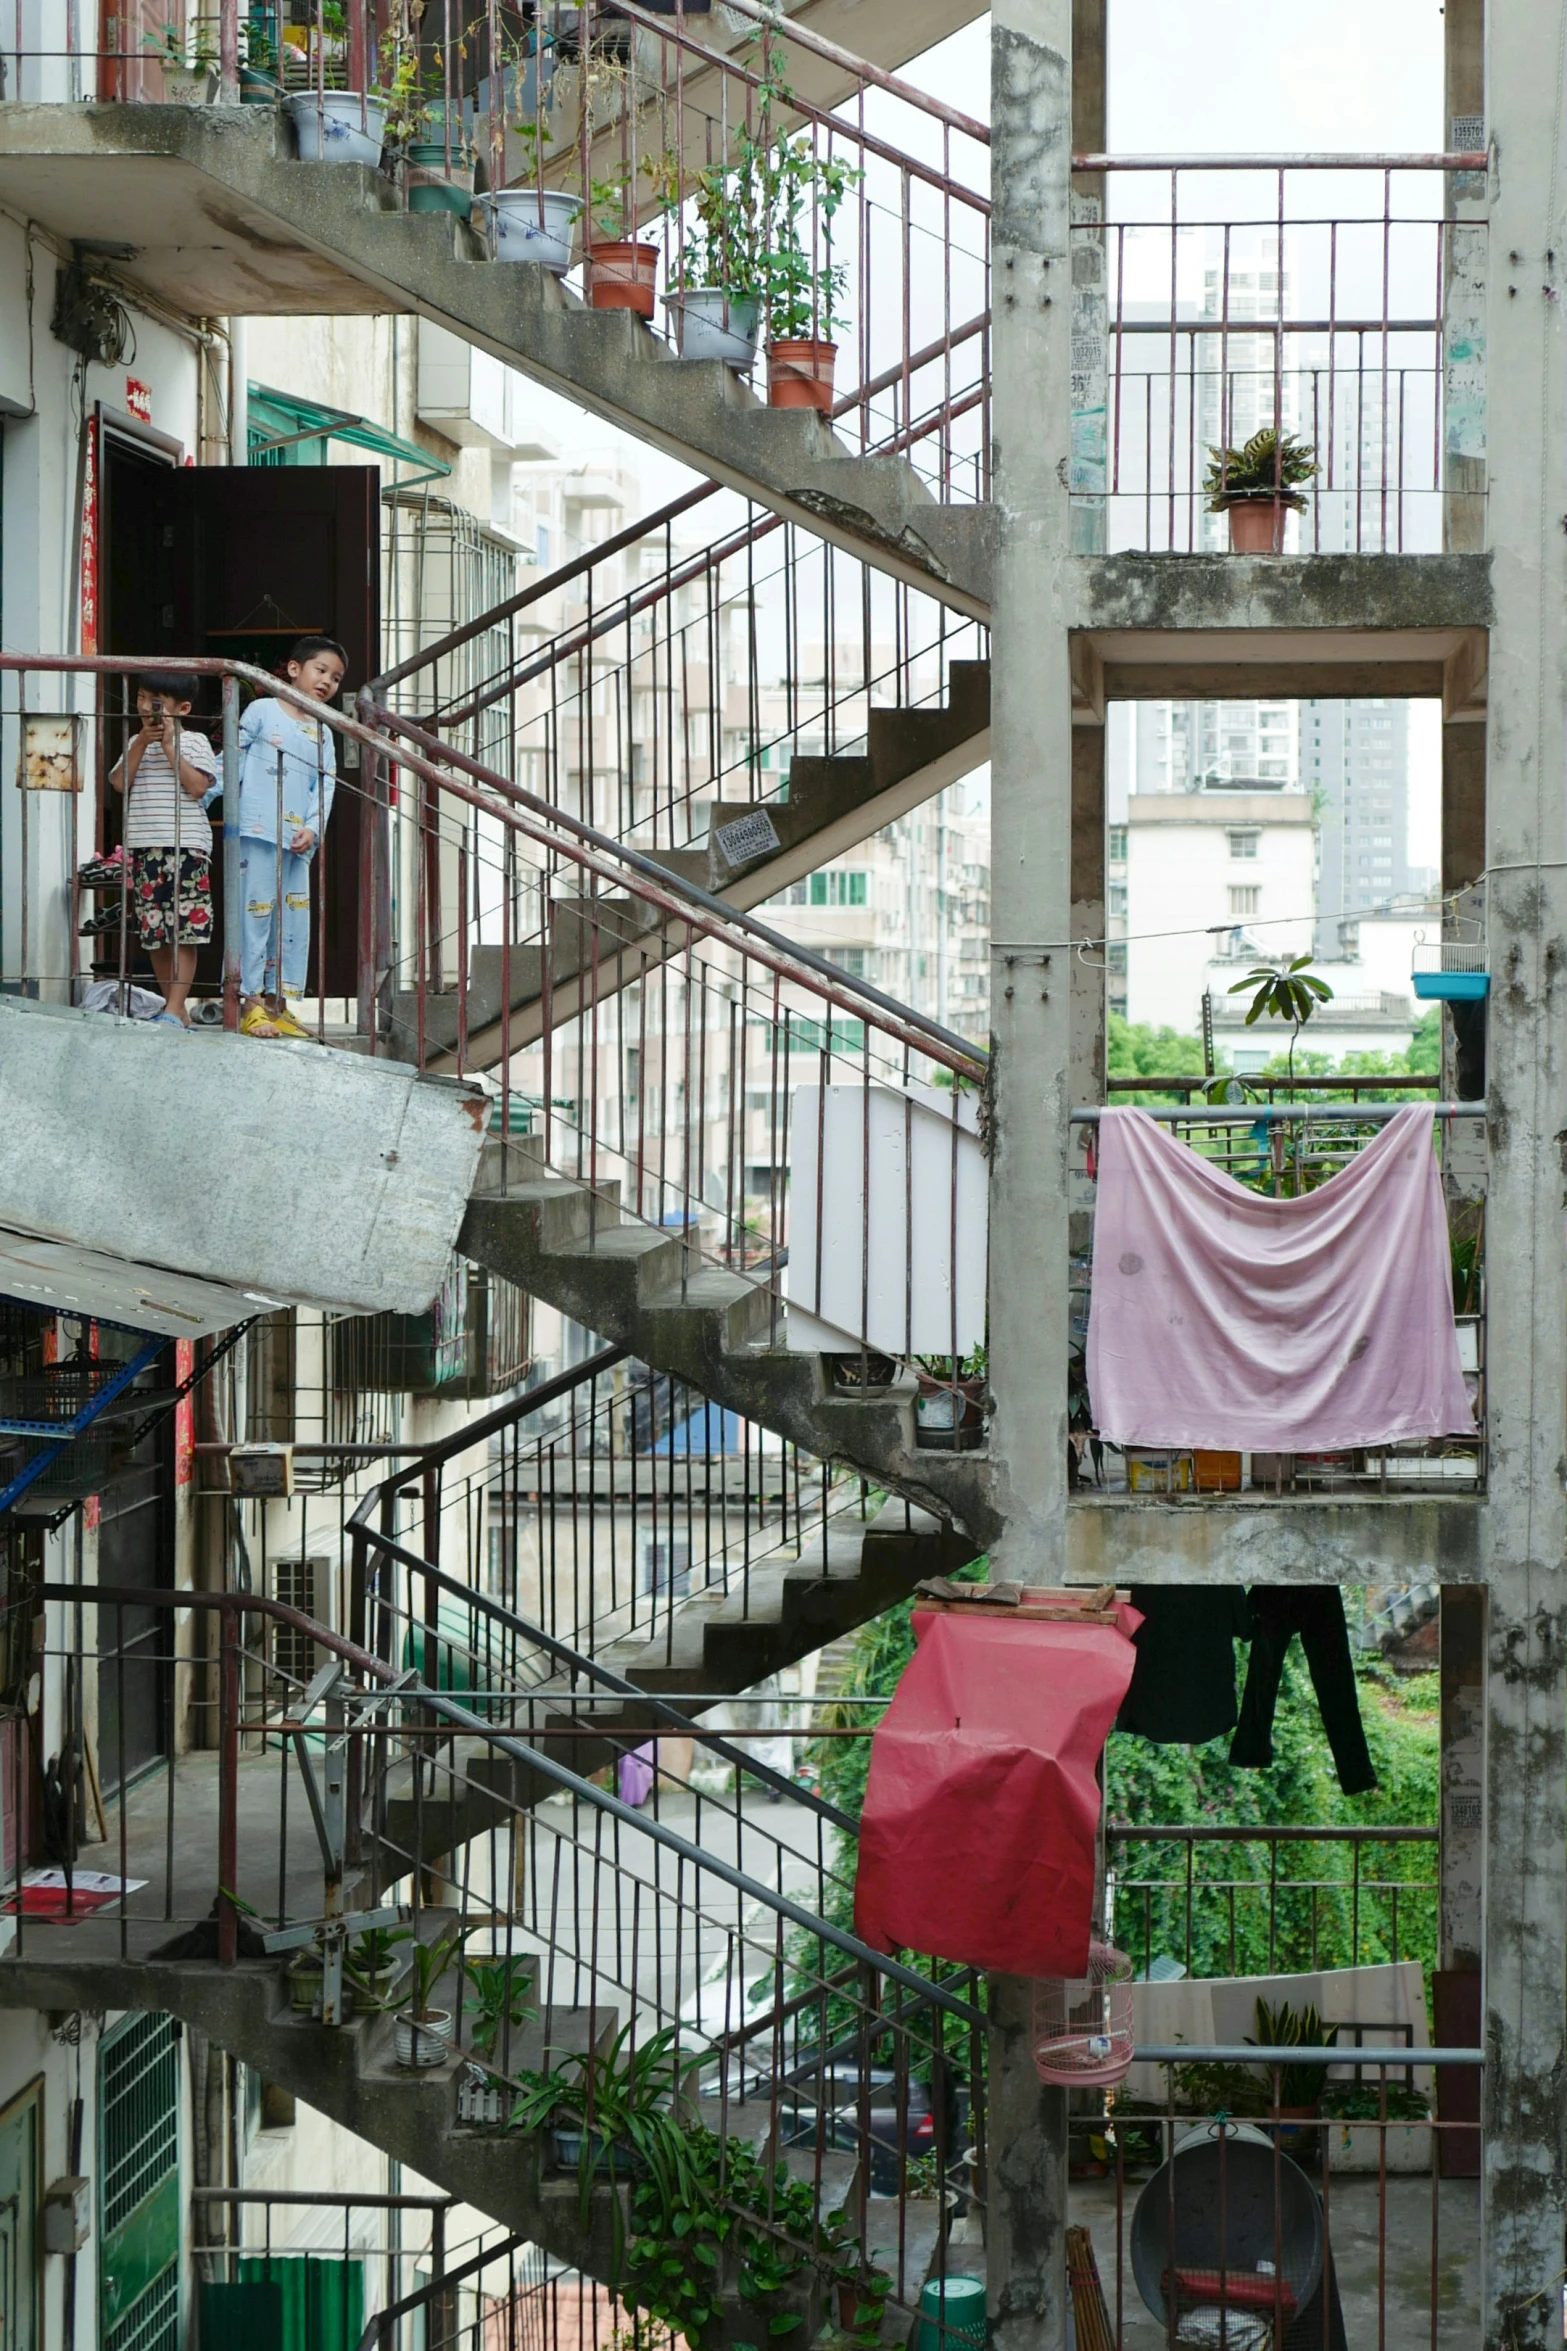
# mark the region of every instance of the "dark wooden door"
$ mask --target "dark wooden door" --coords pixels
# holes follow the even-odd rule
[[[181,654],[232,657],[269,670],[281,663],[297,635],[319,631],[339,639],[348,654],[347,697],[380,667],[379,554],[379,468],[334,466],[177,468],[157,466],[105,444],[101,566],[103,607],[100,640],[104,650],[176,659]],[[356,987],[360,806],[353,748],[339,745],[339,787],[327,839],[316,861],[315,887],[325,920],[314,925],[309,990],[319,991],[315,941],[325,932],[327,995],[352,996]],[[204,990],[221,984],[221,950],[216,945],[201,956],[197,985]],[[219,697],[214,680],[196,709],[216,738]],[[119,836],[116,797],[105,795],[105,845]],[[214,864],[215,903],[221,936],[221,857]]]

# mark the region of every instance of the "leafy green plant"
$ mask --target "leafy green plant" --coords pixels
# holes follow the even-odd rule
[[[1324,2117],[1342,2121],[1379,2121],[1383,2115],[1382,2097],[1377,2086],[1368,2082],[1347,2081],[1330,2084],[1320,2100]],[[1401,2083],[1388,2083],[1385,2092],[1385,2114],[1388,2122],[1417,2123],[1429,2120],[1429,2103],[1425,2096]]]
[[[1294,1049],[1301,1029],[1309,1023],[1321,1004],[1331,1000],[1334,992],[1330,985],[1310,969],[1313,956],[1308,952],[1294,958],[1281,970],[1269,965],[1258,965],[1228,989],[1232,996],[1252,990],[1254,998],[1245,1015],[1245,1025],[1252,1027],[1264,1016],[1291,1021],[1291,1033],[1288,1058],[1288,1076],[1293,1084]]]
[[[521,2093],[510,2115],[511,2127],[526,2132],[571,2125],[579,2131],[578,2169],[579,2211],[586,2227],[595,2183],[603,2174],[628,2173],[633,2166],[617,2162],[617,2151],[634,2157],[645,2169],[667,2207],[675,2207],[691,2193],[692,2181],[687,2134],[673,2110],[683,2068],[673,2028],[664,2028],[633,2046],[634,2022],[625,2024],[606,2049],[574,2054],[552,2073],[523,2072]],[[612,2206],[617,2268],[624,2235],[619,2201]]]
[[[635,225],[627,217],[627,198],[630,176],[628,167],[620,166],[604,176],[590,179],[588,195],[590,218],[603,241],[619,241],[631,233]]]
[[[1283,505],[1300,511],[1307,503],[1295,486],[1314,477],[1318,470],[1314,446],[1289,434],[1280,435],[1274,427],[1264,427],[1237,449],[1209,445],[1210,462],[1204,484],[1210,512],[1221,512],[1240,500],[1262,497],[1275,498]]]
[[[505,2031],[514,2030],[535,2017],[537,2011],[528,2003],[534,1980],[529,1964],[515,1956],[496,1958],[464,1958],[464,1975],[471,1994],[473,2013],[470,2041],[473,2052],[480,2057],[492,2056]]]
[[[1251,2067],[1240,2063],[1199,2062],[1174,2067],[1174,2099],[1177,2115],[1201,2115],[1262,2116],[1271,2111],[1271,2091]]]
[[[1255,2004],[1256,2045],[1295,2048],[1331,2048],[1336,2046],[1338,2026],[1325,2026],[1315,2003],[1308,2002],[1298,2009],[1285,2000],[1274,2007],[1259,1997]],[[1316,2106],[1322,2094],[1326,2070],[1320,2065],[1278,2066],[1278,2102],[1281,2107]]]
[[[930,1379],[945,1382],[959,1380],[982,1379],[986,1376],[988,1359],[986,1347],[981,1343],[969,1356],[955,1358],[944,1355],[916,1356],[915,1361]]]
[[[429,1942],[421,1941],[411,1927],[386,1930],[389,1942],[396,1945],[408,1944],[413,1978],[413,1990],[408,2012],[415,2022],[428,2022],[432,2013],[433,1996],[437,1985],[455,1960],[461,1955],[468,1938],[475,1930],[473,1926],[454,1921]]]
[[[395,1967],[400,1944],[407,1939],[406,1930],[385,1927],[364,1929],[350,1944],[344,1958],[344,1974],[354,1991],[358,2004],[367,2005],[381,2001],[387,1990],[385,1979]]]
[[[847,266],[833,261],[833,222],[845,199],[864,175],[839,156],[818,154],[809,132],[779,139],[767,155],[764,173],[766,243],[762,265],[762,289],[769,340],[813,339],[830,341],[846,322],[836,312],[847,282]]]

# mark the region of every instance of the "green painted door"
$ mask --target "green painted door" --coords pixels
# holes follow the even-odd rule
[[[36,2085],[0,2113],[0,2351],[36,2351],[39,2344],[39,2130],[40,2092]]]
[[[178,2146],[179,2061],[174,2020],[164,2014],[132,2014],[105,2034],[99,2045],[98,2090],[100,2343],[103,2351],[179,2351],[180,2193]]]

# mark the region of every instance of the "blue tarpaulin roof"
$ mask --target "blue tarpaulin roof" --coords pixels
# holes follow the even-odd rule
[[[741,1418],[731,1409],[719,1407],[709,1399],[659,1439],[652,1449],[655,1454],[685,1456],[697,1452],[722,1455],[737,1454],[743,1450]]]

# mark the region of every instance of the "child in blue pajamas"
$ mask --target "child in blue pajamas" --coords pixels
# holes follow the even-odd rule
[[[305,992],[310,942],[310,867],[329,819],[336,780],[333,736],[329,728],[280,698],[262,697],[245,709],[240,726],[241,762],[239,818],[242,889],[242,1032],[264,1037],[309,1035],[288,1006]],[[343,647],[325,636],[306,636],[295,644],[284,668],[288,680],[302,695],[324,702],[338,694],[347,666]]]

